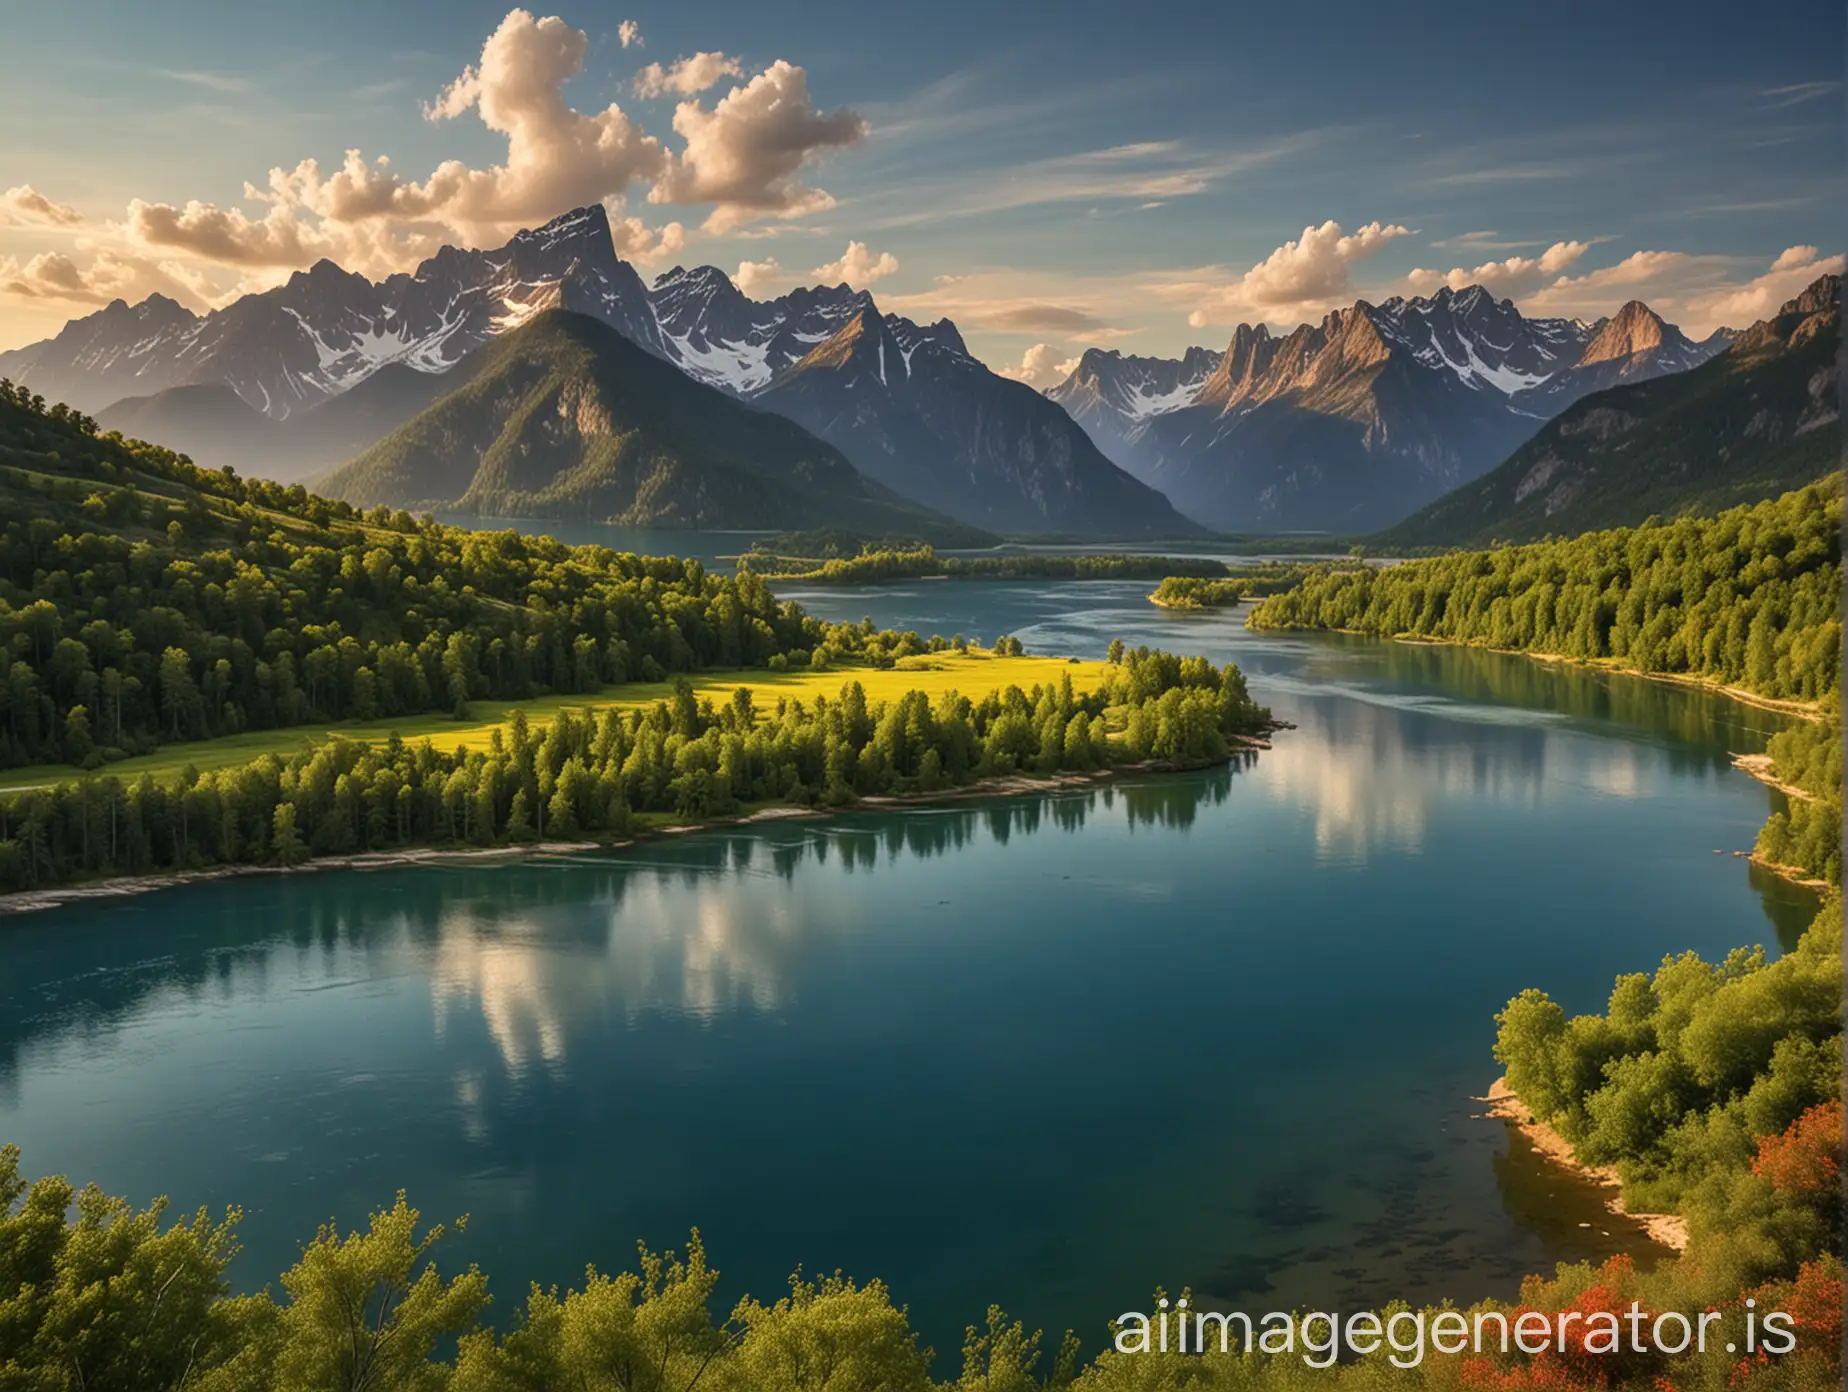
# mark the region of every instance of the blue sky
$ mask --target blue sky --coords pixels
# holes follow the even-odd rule
[[[279,280],[320,253],[378,275],[449,239],[486,243],[591,197],[609,198],[627,247],[650,275],[677,262],[718,264],[764,295],[818,277],[853,280],[913,318],[954,317],[984,359],[1044,377],[1091,343],[1153,354],[1224,343],[1239,320],[1289,325],[1343,303],[1479,279],[1531,311],[1594,316],[1641,297],[1698,333],[1772,308],[1841,251],[1843,176],[1842,20],[1832,3],[1554,4],[1535,11],[1481,5],[983,4],[561,4],[510,17],[507,3],[63,3],[10,15],[0,89],[0,348],[37,339],[117,293],[133,300],[158,287],[201,307]],[[366,161],[344,184],[334,177],[350,148]]]

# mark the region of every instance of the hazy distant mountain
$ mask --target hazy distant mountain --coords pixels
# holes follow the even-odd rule
[[[565,310],[550,310],[484,346],[460,367],[457,387],[323,482],[322,492],[361,505],[453,509],[485,516],[610,520],[631,525],[701,528],[835,526],[882,533],[948,537],[960,529],[862,477],[836,449],[783,417],[752,408],[684,374],[601,321]]]
[[[1712,339],[1696,344],[1639,301],[1630,301],[1609,319],[1601,322],[1575,361],[1539,383],[1513,395],[1515,408],[1550,418],[1584,396],[1610,387],[1689,370],[1725,349],[1728,339]]]
[[[354,457],[440,396],[462,385],[461,367],[442,374],[421,371],[400,363],[389,363],[351,389],[278,422],[250,406],[225,383],[173,387],[146,397],[125,397],[97,414],[100,427],[159,443],[187,455],[204,468],[232,467],[240,473],[290,482],[312,478]]]
[[[1080,379],[1097,377],[1097,359],[1088,353],[1075,374],[1048,394],[1081,412],[1094,438],[1108,445],[1121,465],[1166,493],[1187,514],[1224,529],[1366,531],[1387,523],[1500,462],[1549,416],[1602,385],[1680,371],[1725,348],[1723,338],[1696,346],[1640,305],[1600,323],[1523,316],[1513,304],[1476,286],[1412,299],[1395,297],[1375,306],[1363,301],[1279,338],[1263,325],[1240,325],[1206,381],[1152,410],[1150,393],[1110,395]]]
[[[996,375],[968,353],[956,328],[946,320],[924,327],[900,317],[880,314],[870,295],[860,294],[854,314],[801,358],[780,369],[752,399],[809,427],[838,446],[864,473],[911,498],[972,524],[995,529],[1111,535],[1178,536],[1199,530],[1161,495],[1113,465],[1069,415],[1028,386]]]
[[[926,326],[880,311],[871,294],[844,286],[801,288],[773,300],[755,301],[742,294],[722,271],[711,266],[665,272],[650,291],[665,353],[691,375],[798,421],[839,447],[862,472],[903,494],[966,522],[992,529],[1103,534],[1177,535],[1196,529],[1159,495],[1119,470],[1063,412],[1031,389],[997,375],[969,354],[956,326],[946,320]]]
[[[1767,320],[1740,334],[1728,352],[1688,371],[1607,389],[1579,400],[1494,471],[1446,496],[1382,535],[1393,546],[1476,545],[1638,523],[1653,514],[1706,513],[1783,494],[1840,467],[1839,407],[1840,279],[1826,275]]]
[[[170,388],[150,396],[123,398],[97,414],[98,427],[159,444],[190,456],[203,467],[218,468],[228,464],[245,473],[250,460],[272,460],[281,445],[283,426],[248,405],[225,383],[213,383]]]
[[[1144,429],[1153,418],[1192,404],[1220,360],[1220,354],[1195,346],[1180,359],[1124,355],[1116,350],[1088,349],[1069,378],[1045,392],[1084,427],[1106,456],[1119,461],[1133,453]]]

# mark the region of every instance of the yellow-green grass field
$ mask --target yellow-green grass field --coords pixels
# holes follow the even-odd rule
[[[507,728],[514,710],[523,710],[531,726],[542,729],[562,710],[628,710],[661,701],[671,695],[671,682],[623,684],[597,696],[556,696],[515,703],[476,702],[473,717],[465,722],[437,712],[366,722],[354,721],[260,731],[165,746],[152,753],[113,762],[97,772],[132,781],[146,773],[158,780],[172,777],[189,766],[201,772],[245,764],[272,752],[285,756],[336,736],[351,740],[382,741],[395,732],[411,743],[427,739],[438,749],[485,748],[494,730]],[[934,699],[954,690],[974,700],[1011,685],[1030,690],[1034,685],[1056,683],[1067,673],[1080,692],[1097,685],[1105,664],[1039,656],[1001,657],[973,649],[966,654],[950,651],[907,658],[890,670],[843,663],[818,672],[808,670],[716,669],[689,676],[696,695],[722,704],[741,686],[752,689],[759,711],[772,709],[780,696],[811,702],[818,694],[833,700],[850,681],[859,681],[872,705],[921,689]],[[47,764],[0,771],[0,792],[55,784],[83,776],[73,765]]]

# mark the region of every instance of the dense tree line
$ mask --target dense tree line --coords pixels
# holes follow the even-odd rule
[[[1804,1263],[1841,1250],[1843,1196],[1836,1162],[1841,1138],[1842,1020],[1842,904],[1835,892],[1792,952],[1768,963],[1761,949],[1739,949],[1717,964],[1690,953],[1665,959],[1655,973],[1619,977],[1604,1014],[1570,1017],[1539,989],[1525,990],[1498,1017],[1497,1059],[1506,1066],[1508,1085],[1536,1116],[1554,1126],[1587,1164],[1616,1166],[1631,1211],[1682,1213],[1690,1224],[1689,1262],[1717,1289],[1728,1290],[1793,1273]],[[1827,1144],[1806,1160],[1797,1153],[1820,1137]],[[1818,1167],[1834,1176],[1826,1185],[1809,1182]]]
[[[1267,597],[1294,588],[1309,577],[1329,573],[1331,568],[1325,563],[1270,561],[1247,566],[1229,566],[1225,575],[1219,578],[1206,578],[1179,573],[1168,573],[1149,598],[1157,606],[1185,609],[1206,609],[1236,605],[1244,600]]]
[[[695,562],[643,557],[510,532],[469,532],[380,508],[364,513],[293,488],[202,469],[162,448],[99,433],[90,419],[0,382],[0,495],[9,518],[0,530],[0,765],[65,762],[88,768],[168,742],[311,723],[465,710],[470,702],[598,691],[607,685],[720,666],[805,665],[815,652],[884,661],[925,647],[915,636],[876,635],[869,625],[825,625],[776,600],[757,576],[712,576]]]
[[[969,557],[939,556],[930,544],[870,547],[851,556],[819,557],[752,550],[737,558],[740,573],[755,573],[769,579],[817,584],[849,584],[936,577],[959,579],[1048,579],[1071,580],[1143,579],[1174,575],[1209,577],[1227,575],[1227,564],[1207,558],[1171,557],[1125,553],[1095,554],[1026,554]]]
[[[1339,629],[1386,636],[1408,635],[1591,660],[1611,659],[1642,672],[1694,676],[1777,698],[1825,702],[1838,692],[1841,654],[1840,589],[1841,492],[1829,482],[1716,516],[1611,530],[1568,539],[1454,554],[1376,569],[1325,573],[1266,601],[1250,616],[1253,627]]]
[[[296,864],[311,857],[434,844],[484,845],[627,835],[651,817],[693,822],[733,813],[746,803],[838,806],[868,795],[926,793],[1005,774],[1095,770],[1126,762],[1203,763],[1223,759],[1237,737],[1267,728],[1269,712],[1252,701],[1238,669],[1146,649],[1119,651],[1101,683],[1080,694],[1070,682],[992,692],[978,702],[953,693],[932,702],[922,691],[870,704],[859,681],[845,682],[839,699],[783,700],[761,712],[747,686],[715,709],[680,678],[671,699],[629,713],[565,711],[541,732],[516,710],[506,734],[494,729],[486,749],[447,753],[394,736],[379,745],[336,739],[285,759],[273,754],[241,767],[159,782],[148,775],[130,784],[107,774],[0,799],[0,889],[36,888],[87,876],[244,864]]]

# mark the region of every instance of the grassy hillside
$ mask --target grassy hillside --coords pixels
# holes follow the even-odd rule
[[[1838,421],[1839,280],[1825,276],[1774,318],[1752,327],[1729,351],[1691,371],[1593,394],[1560,415],[1495,471],[1451,493],[1373,540],[1382,549],[1488,545],[1639,523],[1652,516],[1706,515],[1780,495],[1841,467]]]
[[[327,478],[325,493],[356,504],[457,510],[489,517],[550,517],[685,528],[847,526],[911,535],[948,533],[951,524],[862,477],[837,450],[782,417],[748,407],[646,353],[609,326],[582,315],[554,309],[477,350],[482,361],[467,363],[469,379]]]

